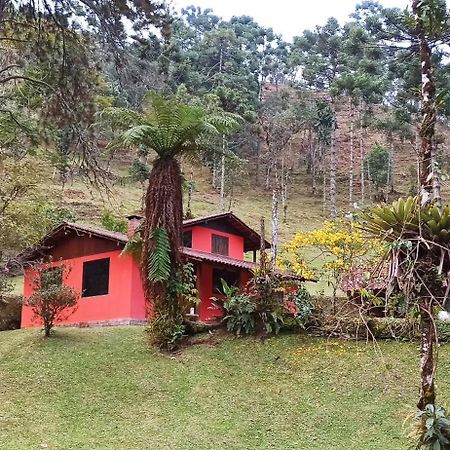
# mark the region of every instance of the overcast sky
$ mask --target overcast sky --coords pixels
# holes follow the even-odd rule
[[[304,29],[312,29],[316,25],[324,24],[328,17],[334,16],[341,22],[345,22],[351,12],[353,12],[356,4],[361,3],[361,0],[254,0],[171,0],[170,2],[178,10],[189,5],[199,6],[203,9],[210,8],[214,10],[215,14],[227,19],[234,15],[250,15],[259,23],[264,26],[273,28],[276,33],[281,33],[285,39],[290,40],[292,36],[301,34]],[[399,7],[404,8],[410,4],[410,0],[381,0],[380,3],[387,7]]]

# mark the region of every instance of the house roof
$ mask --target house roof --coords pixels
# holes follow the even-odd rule
[[[52,247],[57,241],[72,231],[79,236],[87,235],[101,238],[113,241],[124,246],[128,241],[128,236],[122,233],[110,231],[92,226],[75,223],[63,222],[51,231],[35,246],[22,252],[18,257],[26,261],[29,261],[45,255],[45,250]],[[185,247],[181,247],[179,252],[190,260],[204,261],[227,266],[251,270],[257,269],[258,264],[249,261],[241,260],[222,255],[205,252],[190,248]],[[236,219],[246,226],[240,219],[230,213],[225,213],[191,220],[183,222],[189,226],[193,224],[207,223],[211,219],[221,218],[224,215],[228,217],[232,216],[232,220]],[[276,271],[280,276],[303,281],[305,280],[291,273]],[[259,237],[256,232],[247,227],[251,231]]]
[[[252,262],[230,258],[230,257],[201,251],[186,247],[182,247],[180,250],[181,254],[185,256],[191,260],[203,261],[240,268],[251,270],[255,269],[259,266],[257,264]]]
[[[70,232],[73,231],[79,236],[87,235],[109,240],[125,245],[128,240],[127,235],[122,233],[114,232],[91,226],[76,223],[62,222],[41,239],[36,245],[23,251],[18,257],[25,261],[31,261],[42,256],[45,256],[45,251],[52,247],[55,243]]]
[[[189,227],[197,225],[210,226],[214,228],[214,225],[225,224],[237,231],[244,239],[244,251],[246,252],[260,249],[261,242],[261,238],[259,234],[231,212],[226,212],[222,213],[186,220],[182,223],[184,227]],[[265,239],[265,249],[270,248],[271,244]]]

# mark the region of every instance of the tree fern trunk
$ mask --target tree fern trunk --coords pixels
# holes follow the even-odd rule
[[[153,246],[152,235],[155,229],[164,229],[169,239],[171,268],[172,274],[181,263],[179,250],[182,240],[182,217],[183,213],[182,204],[182,178],[179,162],[174,158],[158,158],[154,163],[149,179],[145,205],[145,219],[143,248],[141,269],[146,299],[152,306],[154,315],[161,311],[167,312],[174,317],[179,313],[179,305],[176,300],[169,298],[165,282],[152,283],[148,276],[148,264]]]

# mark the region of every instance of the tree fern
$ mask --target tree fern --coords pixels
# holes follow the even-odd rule
[[[151,282],[155,283],[169,280],[171,267],[170,252],[170,244],[168,235],[165,229],[161,228],[155,228],[150,236],[153,243],[151,251],[148,260],[148,277]]]

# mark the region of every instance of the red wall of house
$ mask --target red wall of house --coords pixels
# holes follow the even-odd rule
[[[77,311],[59,324],[79,324],[85,322],[110,321],[122,319],[145,319],[146,315],[144,296],[137,263],[133,259],[130,255],[120,255],[120,250],[116,250],[97,254],[68,259],[61,262],[54,262],[53,266],[64,264],[69,270],[68,276],[64,280],[64,284],[72,287],[81,293],[82,287],[83,262],[110,257],[109,293],[105,295],[79,298]],[[39,326],[40,322],[34,318],[30,307],[22,307],[22,328],[28,327]],[[33,292],[33,279],[35,275],[31,269],[25,271],[24,288],[24,296],[29,297]]]
[[[226,237],[229,239],[229,257],[242,260],[244,259],[244,241],[243,237],[228,233],[200,226],[196,226],[192,228],[192,248],[202,251],[208,252],[212,252],[212,235],[214,234]]]

